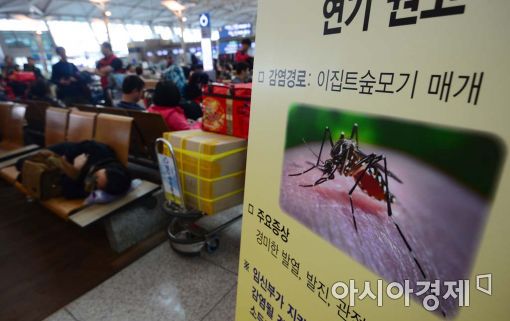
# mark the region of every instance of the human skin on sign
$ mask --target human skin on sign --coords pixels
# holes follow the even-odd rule
[[[354,214],[352,214],[349,193],[357,181],[355,177],[342,175],[337,171],[334,178],[312,187],[325,173],[317,167],[301,175],[296,175],[314,166],[321,147],[320,141],[309,144],[304,144],[286,150],[282,176],[280,203],[282,209],[319,235],[389,282],[403,282],[408,279],[415,290],[421,290],[415,285],[419,281],[446,281],[468,279],[488,207],[488,202],[471,190],[458,183],[446,173],[440,171],[419,160],[394,150],[363,144],[359,148],[366,154],[384,155],[387,160],[387,169],[400,179],[402,183],[390,177],[388,181],[389,189],[395,200],[391,204],[392,217],[388,215],[387,201],[373,197],[358,187],[352,194]],[[438,297],[440,303],[437,313],[452,317],[458,309],[457,299]],[[329,143],[325,143],[321,160],[331,159]],[[440,293],[444,295],[446,288],[442,287]],[[401,237],[395,223],[401,228]],[[411,254],[408,245],[413,249]]]

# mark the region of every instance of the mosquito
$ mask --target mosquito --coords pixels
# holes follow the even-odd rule
[[[335,144],[330,130],[327,126],[324,131],[321,147],[318,156],[313,150],[309,149],[317,158],[316,164],[309,162],[312,166],[300,173],[292,174],[288,176],[299,176],[318,168],[324,174],[312,184],[304,185],[299,186],[308,188],[317,186],[335,178],[335,174],[355,178],[355,183],[348,193],[351,207],[354,229],[358,234],[358,228],[356,220],[352,195],[358,187],[366,194],[374,198],[379,201],[385,201],[387,205],[387,212],[388,216],[395,226],[422,275],[425,280],[426,276],[423,269],[401,229],[394,219],[391,204],[395,202],[396,198],[390,191],[388,183],[388,178],[392,178],[399,183],[403,183],[396,175],[388,170],[387,165],[387,160],[385,156],[372,153],[368,154],[360,150],[359,146],[358,129],[358,124],[354,124],[352,128],[351,137],[347,139],[343,131]],[[330,158],[323,161],[321,158],[326,138],[331,146]]]

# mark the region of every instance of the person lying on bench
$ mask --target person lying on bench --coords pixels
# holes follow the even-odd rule
[[[39,157],[44,157],[62,171],[60,183],[62,188],[62,197],[69,199],[84,198],[94,190],[101,190],[111,195],[122,195],[128,192],[131,186],[131,178],[129,172],[121,162],[117,159],[114,151],[107,145],[93,141],[84,141],[79,143],[72,143],[68,142],[55,145],[49,147],[38,154]],[[17,170],[22,172],[24,160],[31,159],[28,157],[18,161],[16,165]]]

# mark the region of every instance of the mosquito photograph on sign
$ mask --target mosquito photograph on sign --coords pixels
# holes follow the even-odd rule
[[[439,281],[468,279],[496,187],[506,148],[497,137],[489,134],[382,117],[299,105],[293,105],[289,110],[285,152],[280,193],[280,205],[283,210],[318,235],[388,281],[404,283],[405,279],[415,285],[420,281]],[[441,298],[436,313],[448,318],[456,314],[458,306],[455,298]]]

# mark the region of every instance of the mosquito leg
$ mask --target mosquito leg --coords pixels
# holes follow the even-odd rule
[[[319,161],[320,162],[323,149],[326,138],[327,135],[332,149],[333,147],[333,142],[330,129],[328,128],[330,127],[326,127],[324,131],[323,137],[319,153],[319,156],[317,160],[317,164],[315,165],[319,165]]]
[[[326,137],[326,133],[330,130],[328,129],[330,128],[326,127],[324,132],[322,141],[319,153],[319,156],[317,157],[317,161],[316,165],[319,165],[320,162],[323,149]]]
[[[345,152],[345,157],[340,167],[340,170],[339,170],[341,174],[344,174],[345,168],[348,161],[349,163],[349,158],[350,158],[353,151],[351,150],[353,149],[348,149],[346,153]]]
[[[403,183],[402,180],[393,173],[391,171],[387,170],[387,176],[392,178],[398,182],[401,183]],[[379,164],[375,164],[374,166],[379,170],[382,172],[384,172],[384,167]]]
[[[317,158],[319,163],[323,163],[323,161],[322,161],[320,156],[315,153],[309,145],[307,141],[303,138],[303,142],[305,145],[313,155]]]
[[[317,166],[312,162],[310,161],[306,161],[305,163],[312,166]]]
[[[329,128],[330,127],[326,127],[325,131],[325,135],[327,131],[329,142],[330,142],[330,146],[332,149],[334,145],[332,137],[332,134]]]
[[[410,254],[424,279],[428,279],[427,278],[422,266],[416,256],[411,246],[398,224],[394,221],[392,210],[390,196],[391,194],[389,188],[388,181],[388,177],[387,162],[386,157],[383,157],[384,168],[385,182],[385,193],[388,212],[388,216],[391,220],[395,226],[400,236],[404,242]]]
[[[368,164],[365,168],[362,173],[356,180],[356,181],[354,185],[349,192],[349,197],[351,208],[351,213],[353,218],[353,222],[356,233],[358,233],[357,224],[355,217],[354,207],[352,197],[352,195],[354,191],[359,184],[361,180],[362,180],[366,173],[372,165],[373,163],[379,161],[375,154],[372,154],[368,156],[367,157]]]
[[[327,172],[323,174],[324,175],[313,184],[303,185],[299,185],[302,187],[313,187],[321,184],[329,180],[335,179],[334,178],[334,173],[337,171],[338,167],[339,166],[335,166],[331,172]]]
[[[391,205],[390,194],[388,178],[387,162],[386,157],[383,157],[384,168],[385,182],[385,186],[386,188],[385,193],[387,206],[388,214],[390,217],[393,215]]]
[[[354,205],[352,203],[352,197],[349,197],[349,201],[351,201],[352,217],[352,223],[354,226],[354,230],[356,231],[356,235],[358,232],[358,223],[356,221],[356,215],[354,213]]]
[[[327,136],[329,137],[329,141],[331,145],[331,147],[333,147],[333,143],[332,139],[331,132],[327,126],[324,131],[323,137],[320,149],[319,155],[317,155],[313,152],[304,139],[303,140],[306,145],[308,148],[317,158],[316,164],[310,168],[300,173],[292,174],[288,175],[291,176],[299,176],[304,174],[312,170],[317,167],[320,168],[320,163],[322,162],[321,157],[324,146],[325,141]]]
[[[354,165],[350,166],[349,172],[345,175],[349,176],[352,176],[352,173],[354,173],[363,165],[368,162],[374,157],[375,157],[375,154],[371,154],[367,156],[366,156],[358,161]],[[372,167],[376,167],[377,166],[377,162],[373,162]],[[346,159],[347,162],[348,158],[348,156]]]
[[[378,157],[374,154],[368,155],[365,161],[368,162],[367,166],[366,166],[361,175],[357,178],[355,183],[354,185],[349,192],[349,195],[352,199],[352,194],[361,181],[364,177],[367,171],[371,168],[374,163],[380,161],[380,156]],[[354,212],[354,209],[351,210]]]
[[[327,177],[323,177],[318,180],[313,184],[303,185],[298,185],[301,187],[314,187],[323,183],[329,180],[328,179]]]
[[[356,142],[357,145],[359,145],[358,136],[358,125],[356,122],[353,126],[350,138],[352,140],[354,138]]]
[[[308,161],[306,161],[306,165],[307,164],[311,166],[316,166],[317,169],[321,170],[324,174],[325,170],[325,167],[323,165],[319,165],[317,166],[312,162]]]
[[[295,177],[293,176],[299,176],[311,171],[312,170],[318,167],[316,166],[318,165],[315,165],[306,170],[300,173],[293,174],[289,174],[289,176]]]

